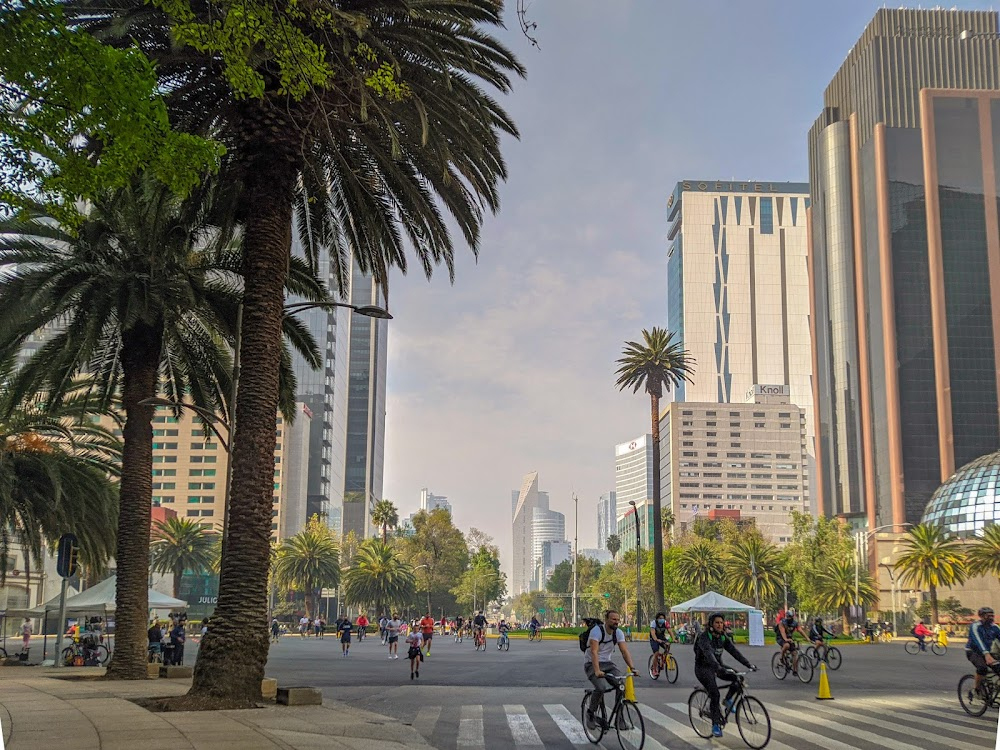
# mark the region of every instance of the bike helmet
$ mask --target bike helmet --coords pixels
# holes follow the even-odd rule
[[[983,607],[978,610],[978,616],[981,618],[987,615],[994,615],[994,610],[989,607]]]
[[[794,619],[795,613],[795,612],[794,608],[789,608],[785,613],[785,618],[786,620],[790,620]]]

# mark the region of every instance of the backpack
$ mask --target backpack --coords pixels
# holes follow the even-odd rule
[[[600,643],[606,642],[604,637],[606,634],[604,630],[602,621],[595,618],[584,618],[585,630],[578,635],[580,651],[585,653],[589,651],[589,635],[594,626],[601,627],[601,639]]]

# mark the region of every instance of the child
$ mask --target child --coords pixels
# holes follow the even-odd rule
[[[419,629],[413,629],[407,636],[405,641],[409,647],[408,652],[411,668],[411,681],[415,677],[419,678],[419,664],[423,659],[422,647],[423,645],[423,637]]]

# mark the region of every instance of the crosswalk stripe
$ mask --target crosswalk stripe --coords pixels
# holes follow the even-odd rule
[[[950,720],[934,719],[909,713],[904,713],[884,707],[867,707],[862,704],[855,707],[860,711],[874,713],[880,716],[889,716],[901,720],[929,726],[934,729],[943,730],[969,735],[985,739],[996,739],[996,733],[970,727]]]
[[[462,705],[457,743],[459,747],[485,747],[483,716],[483,707],[480,703],[475,705]]]
[[[647,705],[641,705],[643,716],[672,733],[679,741],[696,748],[707,748],[711,746],[711,740],[700,738],[688,724],[683,724],[667,716]],[[684,711],[688,710],[685,704]]]
[[[442,706],[425,706],[420,708],[413,723],[413,727],[425,738],[429,738],[433,736],[434,730],[442,711]]]
[[[858,750],[854,745],[850,745],[834,738],[825,736],[813,730],[800,727],[795,723],[801,718],[801,713],[797,711],[792,711],[780,706],[773,706],[768,711],[788,717],[789,721],[781,723],[781,732],[798,737],[828,750]],[[853,730],[846,728],[841,729],[846,733],[852,734]]]
[[[591,744],[587,738],[580,723],[563,704],[545,704],[543,707],[566,737],[573,745],[587,745]]]
[[[931,715],[938,716],[951,723],[955,723],[972,728],[977,728],[983,726],[986,722],[980,717],[973,717],[968,715],[959,706],[953,709],[937,708],[930,708],[926,707],[921,710]]]
[[[507,720],[515,746],[541,746],[543,743],[533,725],[523,705],[503,705]]]
[[[772,731],[771,738],[766,746],[772,750],[794,750],[794,749],[774,739],[774,727],[772,721]],[[688,717],[688,705],[683,703],[667,703],[666,706]],[[728,725],[732,731],[739,732],[735,719],[731,719]],[[693,735],[694,730],[688,724],[688,728]]]
[[[801,723],[805,722],[815,724],[859,738],[867,740],[875,745],[893,750],[912,750],[913,744],[905,743],[861,729],[855,725],[847,726],[839,722],[822,718],[808,711],[801,711],[797,720]],[[857,719],[856,715],[830,708],[824,705],[820,705],[803,702],[794,702],[801,707],[810,707],[816,711],[820,711],[838,717],[852,719]],[[955,740],[927,734],[922,732],[915,732],[920,739],[933,739],[941,742],[946,746],[955,744]],[[901,730],[897,724],[890,727],[880,727],[884,731],[896,732]],[[905,734],[908,732],[899,732]]]

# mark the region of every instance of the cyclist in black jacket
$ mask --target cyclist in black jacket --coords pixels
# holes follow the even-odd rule
[[[722,660],[723,651],[727,651],[738,661],[753,672],[757,669],[736,648],[731,638],[725,634],[725,616],[721,613],[714,613],[709,616],[707,629],[699,635],[694,644],[696,677],[706,690],[710,698],[713,727],[712,732],[715,737],[722,737],[722,714],[720,706],[720,692],[716,679],[730,683],[725,702],[727,712],[731,710],[737,687],[735,671],[723,665]]]

